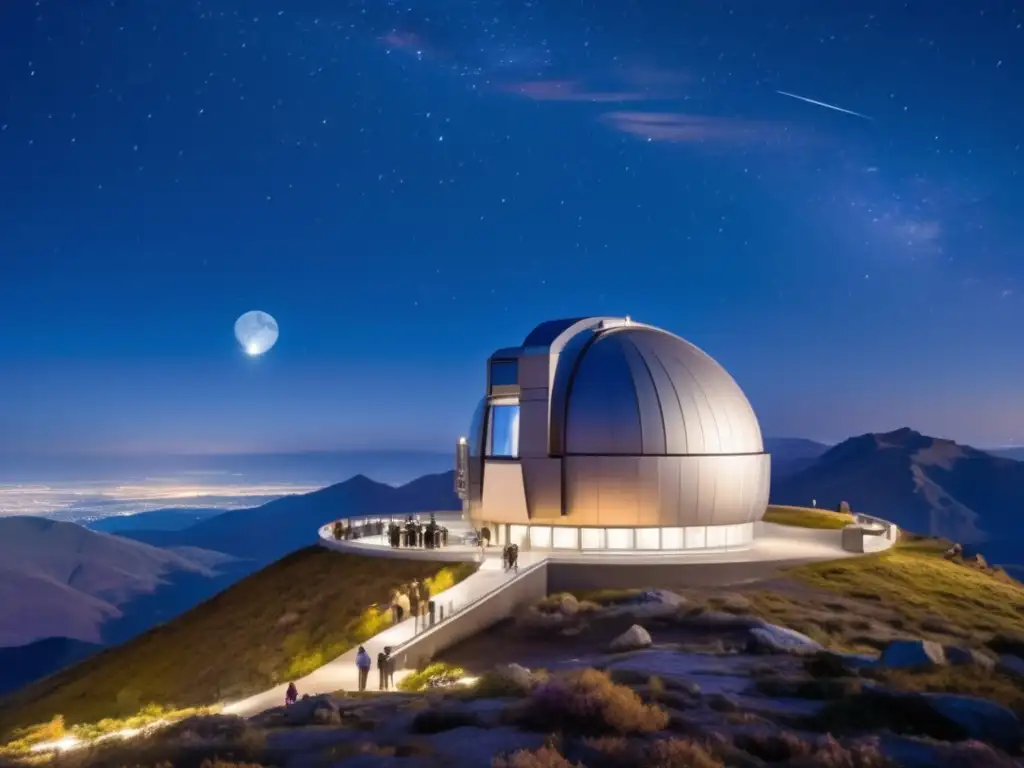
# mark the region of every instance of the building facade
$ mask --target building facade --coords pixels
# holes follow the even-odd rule
[[[711,550],[748,546],[753,540],[754,526],[766,509],[770,483],[770,456],[765,452],[757,419],[742,390],[721,366],[697,347],[666,331],[625,318],[593,317],[543,322],[517,347],[498,350],[487,361],[487,389],[475,414],[469,435],[460,440],[456,475],[466,511],[475,528],[490,528],[493,543],[515,543],[526,549],[602,551]]]

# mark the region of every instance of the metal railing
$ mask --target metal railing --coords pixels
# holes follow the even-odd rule
[[[547,565],[546,558],[530,565],[515,573],[509,578],[486,592],[455,608],[453,601],[449,603],[450,609],[437,620],[432,623],[424,621],[414,626],[414,634],[403,642],[392,649],[392,654],[396,657],[403,652],[420,637],[424,634],[445,625],[466,612],[482,604],[495,595],[511,586],[521,578]]]
[[[898,527],[893,523],[884,519],[860,513],[853,513],[854,523],[862,526],[866,535],[883,535],[890,540],[894,540],[898,535]]]

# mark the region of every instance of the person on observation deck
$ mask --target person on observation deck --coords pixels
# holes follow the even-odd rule
[[[358,674],[358,689],[361,693],[365,691],[368,677],[372,662],[370,657],[363,646],[359,646],[356,657],[356,663]]]
[[[377,660],[377,664],[379,679],[379,690],[384,691],[388,690],[390,681],[388,672],[390,664],[390,647],[385,647],[382,651],[378,653]]]

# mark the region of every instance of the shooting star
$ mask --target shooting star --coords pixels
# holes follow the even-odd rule
[[[776,93],[812,104],[836,111],[854,116],[871,121],[873,118],[864,114],[843,108],[830,104],[788,92],[777,90]]]

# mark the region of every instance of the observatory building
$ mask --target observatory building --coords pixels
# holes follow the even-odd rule
[[[516,543],[523,549],[594,551],[669,551],[738,548],[750,545],[768,501],[771,457],[765,452],[757,418],[739,386],[715,360],[687,341],[659,328],[615,316],[547,321],[531,331],[520,346],[498,350],[487,361],[487,389],[474,417],[469,435],[458,442],[456,484],[473,527],[491,529],[491,543]]]

